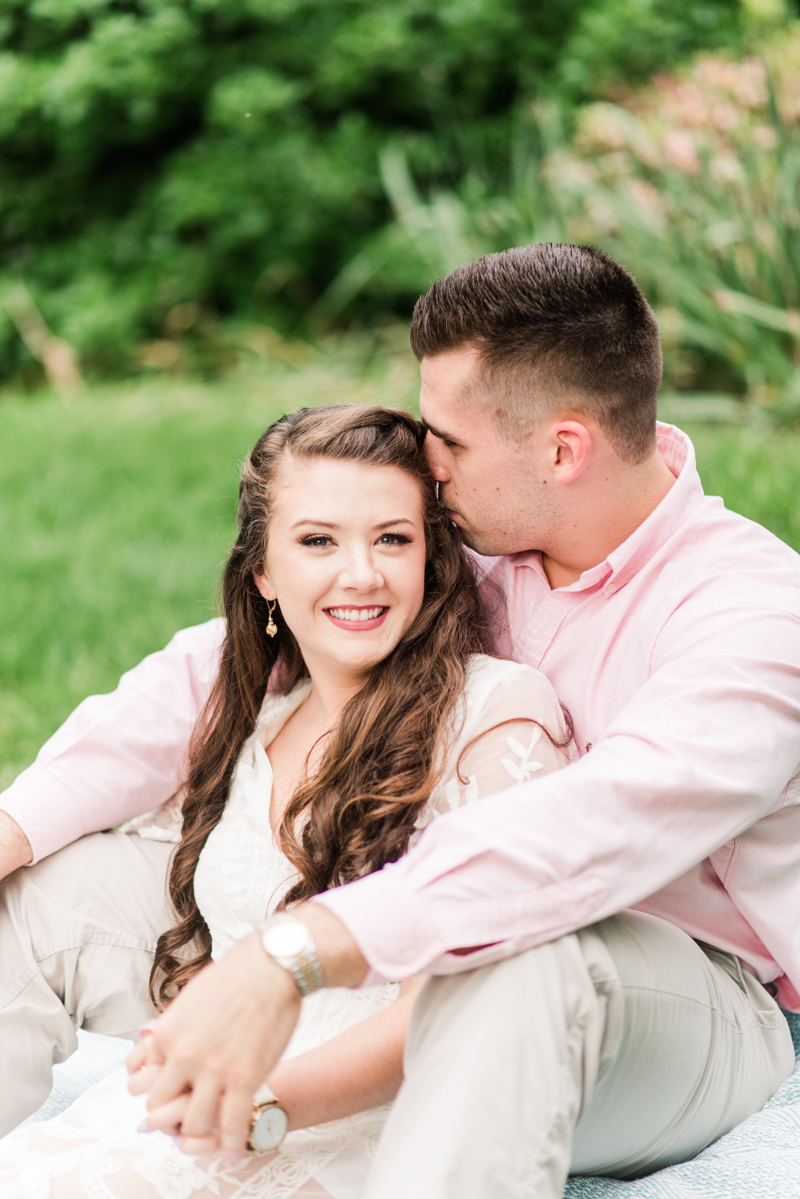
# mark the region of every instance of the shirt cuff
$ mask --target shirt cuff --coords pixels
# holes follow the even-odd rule
[[[453,953],[445,949],[443,936],[436,928],[430,907],[398,872],[393,873],[390,866],[381,871],[314,897],[313,902],[322,904],[339,918],[354,938],[369,967],[368,973],[359,985],[359,989],[420,974],[445,975],[471,971],[516,955],[539,944],[543,938],[533,935],[512,940],[503,940],[465,952]]]
[[[0,795],[0,810],[7,812],[18,824],[29,840],[33,855],[31,865],[82,836],[85,830],[84,814],[76,793],[59,781],[48,771],[36,762],[19,775],[13,784]]]
[[[429,907],[412,887],[390,866],[368,876],[314,897],[314,902],[322,904],[341,920],[353,937],[371,969],[361,986],[370,985],[384,981],[397,981],[420,973],[444,951],[444,945]]]

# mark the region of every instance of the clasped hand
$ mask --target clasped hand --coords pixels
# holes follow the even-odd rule
[[[230,1165],[246,1152],[254,1095],[278,1060],[296,1024],[300,1009],[300,994],[291,976],[267,957],[256,933],[237,944],[221,962],[207,965],[178,995],[163,1015],[154,1022],[151,1033],[144,1035],[128,1059],[129,1089],[133,1094],[148,1094],[148,1127],[170,1132],[179,1131],[182,1150],[194,1154],[222,1150]]]

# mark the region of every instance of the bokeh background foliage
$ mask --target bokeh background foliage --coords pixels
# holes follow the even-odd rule
[[[705,51],[741,58],[792,15],[778,0],[399,0],[30,0],[1,0],[0,19],[0,290],[23,283],[50,328],[78,351],[85,376],[100,377],[143,370],[221,371],[259,349],[258,329],[265,326],[310,337],[337,325],[372,324],[388,315],[406,317],[416,289],[444,259],[561,230],[565,219],[540,168],[541,154],[571,147],[587,101],[621,102],[651,77]],[[402,172],[427,204],[439,204],[440,225],[468,206],[475,236],[445,228],[446,253],[427,258],[427,269],[410,269],[431,238],[416,239],[416,259],[398,264],[396,219],[403,216]],[[35,385],[42,379],[35,346],[13,302],[1,309],[0,379]],[[530,115],[545,98],[559,115],[544,129]],[[601,221],[584,220],[578,232],[597,241],[611,234]],[[605,173],[596,187],[612,191]]]

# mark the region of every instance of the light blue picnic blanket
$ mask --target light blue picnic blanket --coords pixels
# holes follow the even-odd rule
[[[78,1030],[78,1050],[64,1062],[53,1066],[53,1085],[50,1095],[44,1105],[26,1120],[25,1124],[51,1119],[67,1108],[82,1094],[116,1068],[124,1063],[133,1048],[134,1042]]]
[[[643,1179],[630,1182],[584,1177],[570,1179],[564,1199],[800,1199],[800,1064],[793,1075],[764,1108],[688,1163],[674,1166]],[[65,1109],[81,1093],[125,1060],[132,1043],[79,1031],[80,1050],[66,1062],[54,1068],[54,1087],[48,1101],[29,1121],[48,1119]],[[787,1014],[797,1055],[800,1060],[800,1016]]]

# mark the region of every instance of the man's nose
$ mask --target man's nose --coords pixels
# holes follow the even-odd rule
[[[434,477],[440,483],[448,482],[450,478],[449,472],[444,465],[442,447],[438,438],[429,432],[427,432],[424,443],[424,451]]]

